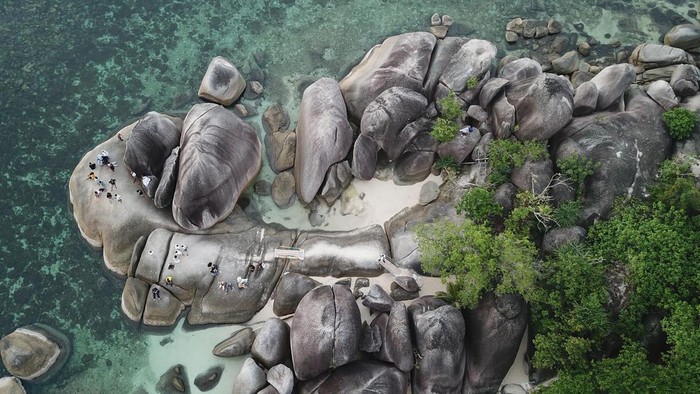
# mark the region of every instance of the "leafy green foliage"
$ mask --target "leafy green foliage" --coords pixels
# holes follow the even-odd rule
[[[556,223],[560,227],[568,227],[576,225],[577,221],[581,214],[583,203],[579,200],[573,200],[561,204],[553,210],[552,217],[552,221]]]
[[[458,117],[462,115],[462,109],[459,101],[454,91],[450,90],[447,96],[437,101],[438,107],[441,113],[441,117],[447,120],[453,120]]]
[[[523,142],[513,139],[499,139],[492,142],[489,147],[488,152],[488,158],[492,171],[489,177],[489,181],[494,184],[500,184],[508,181],[510,175],[514,167],[519,167],[525,164],[526,160],[535,161],[544,159],[548,157],[548,153],[544,142],[530,140]]]
[[[469,189],[462,197],[456,208],[458,214],[463,214],[468,218],[472,220],[476,223],[484,224],[490,219],[502,213],[502,206],[498,204],[494,201],[494,192],[488,189],[481,187],[475,187]]]
[[[509,232],[493,235],[490,229],[484,225],[465,220],[461,225],[448,221],[441,221],[428,225],[419,226],[417,232],[423,267],[427,272],[439,272],[444,282],[452,282],[454,287],[450,293],[456,305],[460,307],[474,307],[485,292],[493,291],[497,294],[516,293],[521,294],[526,301],[534,298],[536,272],[533,264],[537,255],[537,250],[534,244]]]
[[[516,195],[514,208],[509,216],[504,222],[505,228],[526,238],[530,232],[530,229],[534,226],[539,227],[543,230],[547,228],[552,221],[553,208],[546,197],[542,195],[536,195],[529,191],[519,191]]]
[[[439,156],[435,162],[435,168],[439,170],[448,169],[456,171],[460,169],[459,163],[457,163],[454,157],[448,155],[448,156]]]
[[[677,107],[663,113],[663,120],[667,127],[669,134],[673,139],[680,140],[687,139],[693,133],[697,120],[697,116],[695,112],[681,107]]]
[[[690,171],[691,165],[689,161],[685,160],[666,160],[661,166],[656,184],[651,187],[649,191],[653,199],[667,205],[684,211],[691,216],[700,213],[700,190],[695,185],[695,180]]]
[[[598,166],[599,165],[592,160],[583,156],[571,156],[560,160],[557,163],[560,173],[573,183],[576,188],[578,196],[581,196],[585,180],[594,173]]]
[[[470,76],[466,81],[466,89],[470,90],[476,88],[478,85],[479,81],[477,77],[475,76]]]
[[[431,131],[431,135],[439,142],[446,142],[452,140],[458,132],[458,128],[457,124],[453,121],[442,118],[438,118],[435,123]]]

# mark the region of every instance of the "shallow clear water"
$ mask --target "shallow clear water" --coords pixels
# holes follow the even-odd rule
[[[148,335],[141,328],[127,324],[119,311],[122,282],[103,269],[101,254],[82,241],[68,206],[67,179],[82,155],[144,109],[187,111],[210,58],[221,54],[241,66],[258,54],[265,58],[260,64],[266,75],[266,100],[276,100],[293,109],[305,81],[321,76],[340,77],[372,46],[391,34],[428,29],[431,13],[450,14],[456,22],[449,32],[493,40],[505,55],[504,26],[514,16],[545,20],[552,16],[563,22],[565,32],[577,32],[573,23],[583,23],[585,32],[604,43],[618,37],[626,46],[655,41],[674,24],[696,20],[687,14],[698,7],[697,1],[560,1],[526,0],[399,2],[372,0],[335,2],[326,0],[215,1],[67,1],[4,0],[0,6],[0,207],[3,223],[0,232],[0,336],[37,321],[51,325],[68,334],[73,341],[73,355],[58,377],[43,385],[29,386],[30,392],[61,393],[137,392],[131,377],[148,363]],[[7,374],[0,364],[0,376]]]

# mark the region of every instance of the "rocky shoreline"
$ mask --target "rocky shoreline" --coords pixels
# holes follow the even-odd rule
[[[446,37],[452,18],[434,15],[430,32],[413,32],[390,37],[370,50],[343,80],[320,78],[304,90],[296,127],[292,130],[284,107],[275,103],[262,116],[265,135],[262,142],[254,128],[226,108],[243,95],[260,95],[264,87],[255,81],[246,81],[231,62],[219,56],[210,62],[198,94],[212,103],[195,104],[184,119],[151,111],[87,153],[77,165],[69,184],[73,213],[83,236],[93,246],[102,247],[106,268],[125,279],[121,308],[128,319],[150,326],[171,326],[186,312],[188,324],[245,323],[273,299],[278,317],[294,313],[293,325],[271,318],[252,342],[249,335],[226,345],[236,357],[251,352],[233,388],[234,392],[338,392],[344,389],[395,392],[495,392],[512,364],[528,321],[527,305],[519,297],[487,295],[473,310],[462,311],[421,291],[416,281],[422,274],[414,227],[441,217],[459,221],[454,205],[468,187],[484,183],[489,171],[488,144],[495,139],[548,140],[552,160],[529,162],[513,173],[505,199],[512,201],[518,189],[545,192],[557,161],[575,155],[591,159],[600,164],[586,188],[583,211],[575,227],[548,232],[543,243],[551,248],[578,239],[588,225],[610,213],[615,196],[642,196],[661,162],[672,155],[698,156],[700,137],[681,143],[670,141],[660,117],[664,111],[679,106],[698,112],[698,71],[694,57],[700,47],[700,29],[692,24],[674,27],[660,44],[640,44],[619,64],[584,63],[595,43],[557,40],[562,25],[515,19],[506,28],[506,41],[543,40],[536,50],[547,58],[498,58],[494,43],[466,37]],[[256,221],[244,212],[246,189],[266,194],[256,182],[264,152],[277,175],[268,192],[280,209],[299,201],[309,208],[310,219],[320,201],[332,206],[354,179],[370,180],[380,171],[390,171],[395,184],[415,183],[440,170],[434,164],[441,157],[457,158],[462,170],[433,200],[404,210],[382,225],[344,232],[302,231]],[[464,114],[456,120],[459,131],[453,140],[440,142],[430,132],[446,110],[436,103],[453,93]],[[160,385],[163,392],[186,391],[189,384],[181,368],[174,367]],[[389,292],[363,277],[377,277],[388,269],[397,273]],[[222,372],[214,370],[194,380],[197,386],[215,385]],[[277,258],[279,249],[303,250],[303,260]],[[309,276],[333,276],[339,284],[321,286]],[[361,297],[374,318],[363,322],[357,300]],[[571,199],[566,190],[554,190],[551,196],[560,203]],[[11,372],[17,377],[31,381],[36,378]],[[61,354],[64,363],[70,344]]]

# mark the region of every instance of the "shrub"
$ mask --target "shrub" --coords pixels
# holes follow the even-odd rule
[[[537,141],[529,141],[523,142],[513,139],[499,139],[492,142],[488,149],[488,158],[492,171],[489,177],[489,181],[494,184],[500,184],[507,181],[514,167],[519,167],[529,160],[534,161],[547,158],[548,154],[545,143]]]
[[[556,223],[560,227],[570,227],[576,225],[577,221],[581,214],[582,206],[582,202],[579,200],[573,200],[561,204],[556,208],[554,210],[552,214],[552,221]]]
[[[479,81],[477,77],[475,76],[471,76],[467,79],[466,84],[466,89],[471,90],[469,89],[473,89],[478,86]]]
[[[458,214],[463,214],[468,218],[477,223],[484,223],[493,217],[501,214],[503,209],[501,205],[497,204],[494,200],[494,192],[482,187],[475,187],[468,190],[462,197],[456,208]]]
[[[456,123],[450,120],[443,118],[438,118],[435,123],[431,131],[431,135],[440,142],[446,142],[452,140],[458,132],[458,127]]]
[[[439,156],[435,162],[435,168],[439,170],[451,170],[456,172],[460,169],[460,165],[456,161],[454,157],[448,155],[446,156]]]
[[[458,117],[462,115],[462,109],[459,101],[454,91],[450,90],[447,96],[443,98],[438,100],[437,104],[439,109],[442,116],[441,117],[448,120],[453,120]]]
[[[665,205],[673,207],[684,211],[689,215],[694,215],[700,213],[700,191],[695,184],[695,179],[691,172],[691,165],[689,161],[679,160],[668,160],[663,162],[660,168],[657,181],[650,189],[650,194],[653,200],[661,202]]]
[[[536,226],[543,230],[549,227],[552,217],[553,209],[549,202],[548,197],[544,195],[536,195],[529,191],[519,191],[516,195],[514,208],[504,222],[505,228],[513,232],[520,234],[525,237],[529,235],[532,228]]]
[[[583,156],[572,156],[559,160],[557,163],[560,173],[572,182],[573,182],[579,196],[580,197],[583,192],[583,187],[586,179],[593,174],[599,165],[592,160]]]
[[[667,127],[669,134],[673,139],[680,140],[687,139],[693,132],[698,119],[695,112],[680,107],[676,107],[663,113],[663,120]]]

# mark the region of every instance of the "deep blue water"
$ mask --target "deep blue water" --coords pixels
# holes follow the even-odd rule
[[[0,6],[0,217],[0,336],[37,321],[56,327],[72,337],[74,353],[60,375],[44,385],[29,386],[30,392],[132,392],[129,376],[146,357],[142,329],[126,323],[119,311],[122,281],[104,270],[100,252],[89,247],[81,238],[70,212],[66,182],[82,154],[122,126],[134,120],[134,114],[145,108],[161,111],[187,110],[211,57],[222,54],[239,66],[259,55],[261,68],[266,72],[266,98],[290,104],[299,98],[298,81],[319,76],[339,77],[371,47],[389,35],[427,29],[432,12],[447,13],[456,20],[451,32],[495,41],[504,55],[508,49],[503,40],[504,25],[515,16],[547,20],[551,15],[562,21],[566,32],[577,32],[573,23],[583,23],[585,32],[603,43],[617,37],[626,45],[657,41],[672,25],[686,20],[697,21],[687,13],[696,9],[696,1],[556,1],[528,0],[400,2],[372,0],[335,2],[326,0],[248,1],[66,1],[4,0]],[[7,375],[1,365],[0,376]]]

